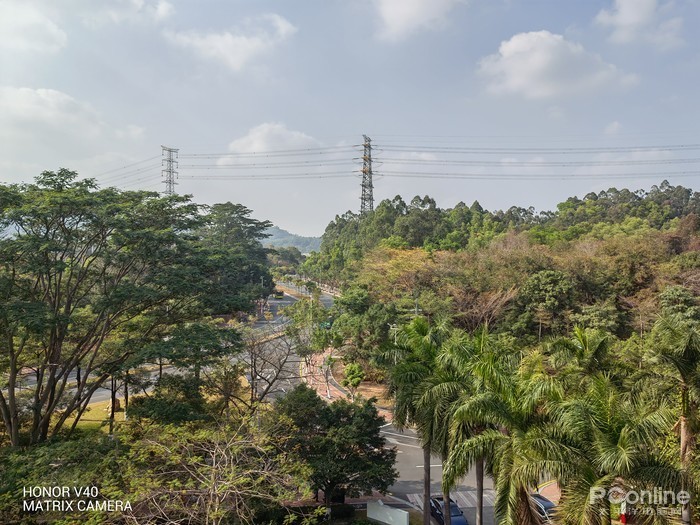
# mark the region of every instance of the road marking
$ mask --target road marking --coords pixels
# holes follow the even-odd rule
[[[475,508],[477,500],[476,495],[476,490],[472,490],[468,491],[463,491],[451,492],[451,498],[455,500],[460,508]],[[495,491],[492,489],[483,489],[483,507],[493,507],[495,503]],[[423,493],[414,493],[412,494],[407,494],[408,502],[418,508],[418,510],[422,510],[423,506]]]
[[[384,434],[395,436],[408,439],[420,440],[420,438],[403,434],[389,432],[387,431],[379,431]]]
[[[405,447],[409,447],[419,449],[423,450],[422,449],[423,447],[416,445],[402,443],[393,438],[387,438],[386,440],[387,442],[398,446]]]

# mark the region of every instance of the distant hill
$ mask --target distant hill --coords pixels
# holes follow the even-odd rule
[[[303,253],[309,253],[313,251],[319,251],[321,240],[319,237],[306,237],[293,234],[274,225],[265,232],[271,236],[262,241],[264,245],[276,247],[288,247],[292,246],[297,248]]]

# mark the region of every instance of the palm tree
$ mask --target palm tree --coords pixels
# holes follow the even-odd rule
[[[512,362],[499,358],[499,352],[487,351],[470,366],[471,373],[480,378],[480,390],[470,395],[461,397],[454,407],[452,418],[452,430],[455,437],[443,474],[444,481],[451,486],[481,458],[485,458],[493,475],[496,495],[495,512],[498,522],[503,525],[539,525],[540,521],[529,493],[546,476],[561,478],[568,472],[576,454],[575,450],[564,445],[562,431],[551,421],[549,405],[561,401],[561,387],[547,374],[532,375],[526,378],[519,375]],[[464,433],[461,429],[477,427],[483,429],[477,433]]]
[[[610,344],[614,337],[602,330],[585,329],[580,326],[575,326],[571,337],[561,337],[546,345],[545,351],[549,356],[549,360],[559,376],[569,386],[578,387],[594,374],[611,369],[609,356]]]
[[[650,374],[660,377],[672,385],[672,390],[666,393],[674,399],[679,399],[679,417],[676,427],[680,436],[680,465],[685,474],[689,475],[691,464],[692,448],[695,438],[694,426],[698,424],[698,409],[700,401],[700,333],[697,324],[678,314],[660,316],[653,329],[653,340],[655,344],[651,366],[660,365],[660,369],[652,368]],[[693,524],[692,509],[689,503],[683,505],[681,519],[684,525]]]
[[[479,392],[483,391],[487,378],[494,378],[494,366],[500,366],[507,361],[507,355],[496,351],[495,340],[484,326],[476,331],[473,337],[460,330],[453,330],[450,336],[443,344],[437,357],[437,369],[427,382],[421,403],[434,406],[436,415],[441,420],[438,426],[442,431],[440,438],[443,444],[443,457],[448,458],[450,449],[456,444],[478,434],[484,427],[469,425],[453,425],[452,416],[456,407],[465,402]],[[476,525],[483,525],[483,502],[484,458],[479,456],[468,469],[475,468],[477,494]],[[442,482],[448,491],[451,487],[448,483]],[[467,470],[460,475],[465,475]]]
[[[664,405],[649,406],[641,399],[630,396],[616,385],[608,374],[598,373],[589,379],[587,392],[563,402],[554,409],[554,421],[562,430],[565,445],[580,452],[571,456],[573,461],[569,466],[567,475],[558,481],[563,488],[559,511],[560,516],[567,525],[606,525],[611,523],[610,503],[608,499],[592,497],[596,489],[608,491],[615,486],[624,489],[643,486],[676,485],[679,479],[677,470],[659,461],[652,454],[658,439],[662,438],[669,430],[672,423],[672,412]]]
[[[394,355],[397,363],[390,371],[389,388],[394,398],[394,423],[399,429],[414,426],[421,440],[423,451],[424,474],[423,493],[423,517],[424,525],[430,525],[430,463],[431,453],[435,448],[434,438],[438,433],[434,411],[432,407],[420,405],[419,401],[425,387],[425,382],[433,373],[435,366],[435,360],[446,329],[446,322],[441,322],[432,328],[425,317],[417,317],[401,329],[397,335],[397,347]]]

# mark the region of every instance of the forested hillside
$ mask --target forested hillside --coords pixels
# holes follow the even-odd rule
[[[276,226],[272,226],[266,230],[267,238],[264,245],[278,248],[295,247],[302,253],[309,253],[313,251],[317,251],[320,247],[321,238],[315,237],[307,237],[293,234]]]
[[[492,328],[530,339],[565,332],[577,324],[604,329],[624,337],[649,327],[661,307],[659,295],[666,301],[689,301],[700,292],[700,264],[698,232],[700,194],[689,189],[663,183],[647,192],[614,189],[561,203],[555,212],[535,214],[532,209],[512,208],[504,212],[489,212],[475,202],[470,207],[460,203],[452,209],[441,210],[432,199],[415,197],[408,205],[399,197],[381,202],[375,211],[363,217],[350,213],[337,218],[326,228],[320,253],[313,253],[302,266],[306,274],[322,282],[345,286],[349,296],[366,295],[377,319],[374,334],[387,332],[387,323],[406,318],[417,309],[429,316],[451,316],[457,325],[471,330],[486,321]]]
[[[350,374],[384,383],[392,396],[397,424],[415,426],[426,449],[425,477],[430,478],[428,449],[443,458],[443,492],[454,488],[462,476],[476,468],[478,488],[485,471],[495,482],[497,523],[539,523],[529,495],[541,480],[554,479],[561,492],[555,523],[608,524],[621,513],[620,502],[628,498],[628,512],[650,517],[648,523],[664,523],[665,516],[674,516],[691,525],[700,482],[700,465],[694,445],[700,413],[700,193],[664,182],[648,191],[609,190],[561,202],[553,212],[536,213],[531,207],[490,212],[476,202],[441,210],[430,197],[416,197],[408,204],[399,197],[381,202],[372,213],[339,215],[325,230],[320,252],[312,254],[301,267],[307,276],[343,289],[333,309],[331,337]],[[638,491],[662,487],[674,498],[640,503]],[[594,496],[598,494],[622,494],[615,500]]]
[[[700,215],[700,194],[682,186],[672,186],[666,181],[648,191],[610,188],[597,194],[591,192],[582,199],[573,197],[559,204],[556,210],[536,213],[534,208],[512,207],[505,211],[492,212],[484,209],[476,200],[470,205],[461,202],[451,209],[440,209],[432,198],[416,196],[407,204],[400,196],[381,202],[372,213],[365,217],[352,212],[337,217],[327,227],[323,235],[320,252],[309,259],[305,267],[306,273],[320,279],[341,283],[353,276],[356,262],[371,249],[380,246],[391,248],[422,248],[428,251],[456,251],[475,250],[489,245],[491,241],[508,233],[526,233],[525,237],[533,244],[553,246],[562,241],[570,241],[582,238],[600,239],[620,234],[650,230],[667,230],[675,225],[673,221],[691,214]]]

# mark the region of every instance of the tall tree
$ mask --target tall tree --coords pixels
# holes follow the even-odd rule
[[[312,470],[311,476],[312,490],[323,490],[326,504],[330,504],[335,497],[342,498],[346,495],[353,497],[371,493],[373,489],[384,493],[398,476],[394,466],[397,450],[385,448],[386,442],[380,431],[385,421],[378,413],[372,399],[353,402],[341,399],[329,404],[324,402],[315,391],[302,384],[277,402],[276,409],[278,413],[290,419],[296,427],[294,439],[290,442],[302,459],[308,462]]]
[[[439,434],[434,427],[438,420],[436,420],[432,405],[421,405],[420,400],[424,391],[425,383],[434,372],[436,359],[446,328],[445,323],[433,328],[425,317],[417,317],[401,329],[397,336],[396,365],[390,370],[390,390],[394,397],[394,424],[400,429],[411,426],[415,427],[422,442],[423,454],[423,525],[430,525],[430,488],[431,480],[430,465],[431,453],[435,448],[434,437]]]
[[[559,480],[563,497],[557,514],[567,523],[579,525],[610,525],[612,517],[609,498],[605,497],[591,497],[602,489],[607,492],[615,488],[627,491],[632,488],[649,487],[680,488],[678,470],[658,460],[654,453],[660,439],[668,432],[672,424],[672,412],[665,404],[650,406],[641,399],[630,396],[604,373],[595,373],[588,379],[586,391],[567,399],[556,408],[554,420],[562,431],[562,443],[579,452],[572,454],[565,478]]]
[[[230,314],[240,311],[250,311],[256,300],[265,298],[274,290],[274,284],[268,268],[267,256],[270,251],[262,246],[261,241],[270,235],[265,232],[272,224],[268,221],[259,221],[250,217],[252,211],[244,206],[228,202],[211,206],[206,216],[206,225],[199,230],[202,245],[207,257],[201,271],[207,275],[211,283],[204,300],[205,306],[215,314]]]
[[[700,401],[700,333],[696,322],[689,320],[679,313],[662,316],[654,326],[655,345],[653,349],[654,357],[651,364],[661,365],[652,374],[670,383],[672,389],[666,394],[678,404],[679,416],[677,426],[680,437],[680,465],[686,475],[690,476],[692,455],[698,421]],[[682,509],[682,524],[688,525],[693,523],[693,510],[690,503],[685,503]]]
[[[433,406],[441,421],[435,428],[440,432],[438,441],[442,443],[442,457],[446,461],[452,449],[457,445],[477,435],[487,427],[481,425],[455,421],[453,416],[458,407],[502,380],[502,376],[508,372],[507,364],[513,360],[486,328],[482,327],[472,336],[460,330],[455,329],[442,345],[438,354],[436,371],[426,382],[427,387],[420,402]],[[468,470],[475,468],[477,489],[476,525],[483,524],[483,492],[485,457],[477,457],[472,464],[464,464],[465,470],[459,473],[454,480],[467,474]],[[448,480],[443,480],[443,485],[449,490],[455,484]]]
[[[31,185],[0,186],[0,227],[3,233],[0,243],[0,368],[7,378],[7,388],[0,389],[0,410],[7,433],[14,446],[21,444],[21,430],[26,424],[29,442],[37,443],[58,432],[72,415],[84,409],[96,389],[113,373],[125,364],[148,342],[162,338],[169,326],[197,315],[197,306],[202,287],[202,276],[198,269],[201,258],[194,246],[191,232],[204,224],[198,206],[181,196],[159,197],[154,193],[121,191],[114,189],[98,190],[91,180],[77,181],[77,173],[62,169],[57,172],[45,172]],[[31,392],[31,398],[25,408],[16,394],[21,380]],[[105,343],[118,330],[122,335],[119,342],[105,352]],[[25,409],[29,412],[28,422],[22,415]],[[74,372],[81,367],[79,380]]]
[[[496,495],[495,512],[498,523],[505,525],[537,525],[541,522],[530,500],[529,492],[547,475],[559,478],[572,461],[566,448],[560,446],[559,429],[552,425],[547,407],[552,401],[561,400],[561,393],[555,382],[545,376],[541,376],[524,380],[510,370],[496,370],[489,371],[491,378],[488,388],[456,405],[453,417],[453,428],[478,426],[484,428],[481,432],[458,442],[452,447],[443,472],[444,481],[452,486],[479,458],[487,458],[493,472]],[[489,368],[496,363],[487,361]]]

